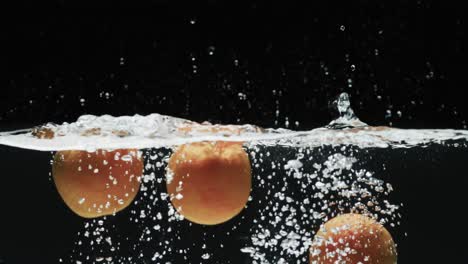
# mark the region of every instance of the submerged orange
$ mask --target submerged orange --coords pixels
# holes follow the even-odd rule
[[[170,158],[168,166],[168,176],[167,189],[174,207],[186,218],[195,223],[209,225],[213,225],[225,222],[240,213],[247,203],[251,187],[251,168],[249,158],[240,142],[219,142],[200,142],[183,145],[176,149]]]
[[[106,215],[110,215],[122,210],[132,202],[138,192],[140,184],[140,178],[143,172],[143,162],[137,150],[121,149],[111,151],[99,150],[92,152],[72,150],[70,151],[60,151],[55,154],[52,171],[54,182],[60,195],[69,208],[74,212],[79,215],[86,218],[93,218]]]
[[[390,234],[383,225],[366,216],[358,214],[345,214],[336,217],[330,220],[322,226],[316,235],[310,250],[310,264],[328,264],[341,263],[356,264],[361,263],[384,264],[397,264],[397,256],[395,244]]]

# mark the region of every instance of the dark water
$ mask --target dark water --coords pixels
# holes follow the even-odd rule
[[[229,222],[212,227],[192,224],[188,221],[168,221],[166,200],[161,199],[155,200],[149,197],[154,191],[157,195],[165,191],[165,181],[151,181],[144,184],[148,189],[139,193],[138,202],[115,216],[105,218],[101,235],[112,238],[112,246],[104,242],[96,242],[99,235],[93,235],[93,231],[100,231],[99,219],[85,221],[72,213],[61,200],[49,175],[51,153],[1,147],[0,152],[2,163],[2,179],[1,206],[3,211],[0,241],[0,255],[5,263],[60,263],[74,263],[78,260],[90,264],[95,258],[112,256],[113,263],[156,263],[160,262],[183,263],[252,263],[250,255],[239,252],[241,248],[251,245],[251,236],[260,225],[266,225],[272,219],[265,213],[268,202],[274,199],[273,194],[284,186],[288,186],[284,194],[300,201],[306,194],[300,190],[299,180],[292,177],[278,177],[267,180],[267,175],[284,172],[282,167],[273,169],[269,166],[253,166],[253,182],[252,199],[245,210]],[[392,184],[394,190],[389,195],[378,199],[387,199],[394,204],[404,204],[397,212],[402,215],[391,220],[396,226],[386,225],[398,245],[399,263],[463,263],[467,261],[463,240],[468,234],[463,216],[465,207],[467,179],[464,174],[465,163],[468,158],[468,149],[449,147],[434,144],[429,146],[406,149],[369,149],[349,148],[346,152],[340,148],[324,147],[310,150],[311,161],[304,162],[304,171],[313,170],[312,163],[323,163],[330,155],[338,153],[354,156],[358,161],[352,166],[375,172],[373,176]],[[297,149],[289,147],[263,147],[254,150],[257,154],[270,152],[270,156],[263,156],[263,164],[286,161],[296,157]],[[281,256],[289,263],[304,263],[308,253],[297,256],[286,255],[279,249],[266,251],[265,258],[275,264]],[[321,221],[307,222],[312,233],[319,227]],[[163,167],[154,169],[157,178],[162,178],[164,171]],[[152,153],[169,154],[170,150],[152,150]],[[162,213],[162,219],[152,219],[158,212]],[[161,259],[154,259],[155,252],[162,254]],[[140,210],[145,210],[146,218],[140,216]],[[83,234],[86,230],[92,233],[87,237]],[[260,220],[261,215],[267,216],[265,220]],[[311,203],[321,202],[311,198]],[[275,228],[271,227],[270,231],[274,234]],[[209,258],[202,258],[208,252]],[[339,210],[347,210],[346,205]],[[157,224],[159,229],[153,230]]]

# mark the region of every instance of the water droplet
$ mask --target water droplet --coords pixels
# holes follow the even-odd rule
[[[388,110],[386,110],[385,118],[387,118],[387,119],[392,117],[392,112],[389,108]]]
[[[214,54],[215,51],[215,47],[214,46],[210,46],[208,49],[208,53],[210,56]]]

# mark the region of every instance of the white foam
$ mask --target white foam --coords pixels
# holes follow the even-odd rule
[[[201,124],[188,120],[159,114],[126,116],[115,117],[108,115],[99,116],[89,115],[83,115],[76,122],[59,125],[50,124],[37,128],[0,133],[0,144],[23,148],[46,151],[69,150],[84,150],[130,148],[153,148],[166,147],[200,141],[233,141],[248,142],[252,144],[279,145],[306,147],[314,147],[326,145],[355,145],[362,148],[367,147],[383,148],[388,147],[402,148],[433,143],[440,144],[455,140],[462,140],[466,146],[468,139],[468,130],[433,130],[397,129],[386,127],[372,127],[359,120],[352,109],[349,94],[341,93],[333,103],[339,116],[325,127],[306,131],[294,131],[282,128],[276,129],[264,129],[254,125],[215,125],[205,122]]]
[[[115,117],[108,115],[99,116],[87,115],[81,116],[76,122],[59,125],[47,124],[41,128],[53,131],[54,137],[51,139],[39,138],[33,134],[34,129],[30,129],[0,133],[0,144],[22,148],[44,151],[71,150],[84,150],[130,148],[153,148],[166,147],[193,142],[204,141],[236,141],[249,142],[253,144],[304,146],[313,147],[327,145],[355,145],[361,147],[374,147],[378,148],[393,147],[408,147],[433,143],[443,143],[449,140],[468,140],[468,130],[438,129],[433,130],[425,129],[401,129],[382,127],[361,126],[342,129],[336,129],[328,127],[319,128],[308,131],[295,131],[284,129],[265,129],[252,125],[244,125],[238,126],[230,125],[224,126],[205,123],[201,124],[187,120],[158,114],[152,114],[147,116],[136,115]],[[183,128],[192,127],[189,131]],[[337,124],[335,120],[330,124]]]

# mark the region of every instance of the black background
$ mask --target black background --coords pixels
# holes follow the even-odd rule
[[[466,10],[460,5],[445,5],[422,1],[388,1],[381,3],[370,1],[335,2],[325,6],[314,3],[307,5],[287,2],[265,3],[259,1],[231,4],[220,1],[189,3],[170,1],[146,1],[132,4],[115,1],[105,1],[89,4],[65,1],[29,3],[9,14],[2,33],[1,64],[0,129],[4,130],[53,122],[73,121],[82,114],[98,114],[125,115],[159,113],[201,121],[242,124],[251,123],[267,127],[285,127],[304,130],[327,124],[333,117],[328,104],[343,90],[351,94],[353,108],[362,121],[375,125],[389,125],[406,128],[467,128],[468,107],[466,103],[467,21]],[[1,195],[0,263],[51,263],[68,251],[82,222],[65,208],[48,177],[50,154],[2,148],[2,172]],[[399,199],[408,202],[406,229],[413,230],[405,247],[420,253],[401,252],[404,263],[444,263],[463,263],[462,249],[457,245],[450,247],[462,232],[426,232],[427,229],[443,230],[463,201],[461,195],[467,180],[458,181],[447,177],[451,172],[462,177],[464,155],[439,152],[439,156],[421,158],[407,169],[392,170],[399,175],[392,180],[401,187]],[[440,210],[431,214],[429,204],[437,204]],[[397,168],[401,161],[399,153],[392,164]],[[419,172],[431,160],[433,165]],[[430,196],[434,192],[443,192],[438,196]],[[421,153],[412,153],[415,160]]]
[[[274,3],[252,2],[248,4],[227,4],[222,1],[209,1],[188,4],[169,1],[158,1],[135,4],[104,1],[90,5],[60,1],[52,3],[35,3],[8,19],[2,38],[5,46],[1,62],[4,66],[0,112],[0,124],[5,127],[17,123],[33,123],[73,121],[82,114],[101,114],[124,115],[160,113],[202,121],[229,123],[252,123],[269,127],[285,127],[286,118],[291,129],[308,129],[328,123],[331,118],[328,103],[342,91],[351,93],[355,110],[364,122],[416,128],[465,128],[468,110],[464,93],[466,82],[465,73],[468,64],[466,34],[466,9],[456,5],[438,5],[425,1],[387,1],[383,3],[368,1],[322,5],[304,5],[280,2]],[[246,94],[243,101],[238,93]]]

